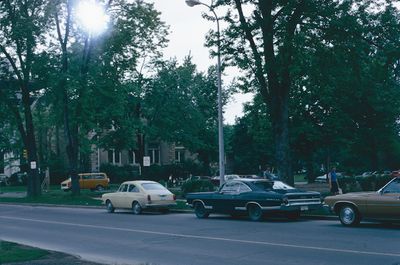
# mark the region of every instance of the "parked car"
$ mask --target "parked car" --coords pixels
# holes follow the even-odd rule
[[[240,179],[240,176],[235,174],[230,174],[232,175],[225,175],[225,181],[233,180],[234,179]],[[218,176],[214,176],[216,177],[211,178],[211,181],[214,185],[219,186],[220,184],[220,177]]]
[[[359,224],[362,219],[382,220],[391,221],[400,221],[400,177],[396,177],[390,181],[381,189],[375,192],[364,192],[350,193],[339,195],[325,197],[325,203],[334,213],[338,215],[341,223],[345,226],[354,226]]]
[[[363,177],[376,176],[380,174],[376,171],[370,171],[368,172],[364,172],[360,175]]]
[[[105,173],[80,173],[79,175],[78,173],[80,189],[87,189],[101,191],[108,188],[109,186],[110,180]],[[62,182],[61,183],[61,189],[65,191],[70,191],[72,186],[72,182],[71,178],[70,178]]]
[[[293,219],[299,218],[302,211],[308,211],[320,208],[322,205],[320,192],[307,192],[298,190],[280,181],[272,181],[264,179],[236,179],[226,182],[217,192],[208,192],[190,193],[186,195],[188,205],[194,208],[195,213],[198,218],[204,218],[208,217],[210,213],[221,213],[235,215],[247,213],[251,220],[260,221],[265,213],[285,213],[288,218]]]
[[[103,202],[106,206],[107,211],[110,213],[114,212],[116,208],[127,209],[132,209],[133,214],[140,214],[142,210],[151,209],[157,209],[165,212],[169,210],[169,207],[176,205],[176,197],[166,188],[157,182],[151,181],[127,181],[122,183],[116,192],[102,194],[102,198]]]
[[[396,171],[392,171],[390,175],[393,177],[400,177],[400,170],[394,170]]]
[[[318,176],[315,180],[316,183],[328,183],[329,181],[327,175],[328,174],[323,174],[325,175]],[[338,172],[336,172],[337,178],[340,178],[344,176],[344,173]]]
[[[3,174],[0,174],[0,186],[7,186],[11,183],[9,183],[9,179],[7,175]]]

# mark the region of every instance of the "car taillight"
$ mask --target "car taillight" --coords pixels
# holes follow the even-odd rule
[[[173,195],[173,199],[175,202],[176,198],[176,195],[174,193]]]
[[[68,182],[67,186],[70,187],[71,187],[71,182]]]
[[[147,199],[150,203],[151,201],[151,196],[149,195],[148,194]]]

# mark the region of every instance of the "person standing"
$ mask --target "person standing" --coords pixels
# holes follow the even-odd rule
[[[329,183],[330,189],[331,194],[335,195],[339,194],[339,187],[337,177],[336,168],[334,167],[333,166],[331,170],[328,174]]]

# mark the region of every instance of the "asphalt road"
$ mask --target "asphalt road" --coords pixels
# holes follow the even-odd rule
[[[1,204],[0,209],[0,239],[67,253],[80,256],[84,259],[108,264],[173,265],[245,265],[270,264],[275,265],[308,264],[395,265],[400,265],[400,225],[385,226],[375,223],[364,223],[358,228],[344,228],[335,220],[310,220],[288,221],[284,219],[271,219],[261,222],[253,222],[244,218],[234,219],[220,215],[212,215],[207,219],[198,219],[192,214],[156,214],[152,213],[136,216],[127,211],[108,214],[102,209],[14,206]]]

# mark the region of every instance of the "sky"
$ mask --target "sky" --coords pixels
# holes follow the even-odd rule
[[[190,7],[186,5],[185,0],[148,0],[148,2],[153,2],[157,10],[161,12],[161,18],[166,24],[170,26],[169,43],[168,47],[164,51],[165,58],[177,58],[178,62],[182,62],[184,57],[190,54],[194,63],[198,66],[198,70],[202,71],[206,71],[210,65],[216,65],[216,58],[210,58],[209,49],[204,46],[206,33],[211,29],[216,29],[216,23],[207,20],[202,17],[202,12],[208,12],[206,6],[198,6]],[[252,94],[238,94],[232,96],[229,103],[224,108],[224,123],[229,124],[234,124],[235,117],[242,117],[243,103],[252,100]],[[222,77],[225,84],[229,84],[232,79],[239,73],[234,69],[227,69]],[[204,0],[204,3],[209,4],[210,0]]]

